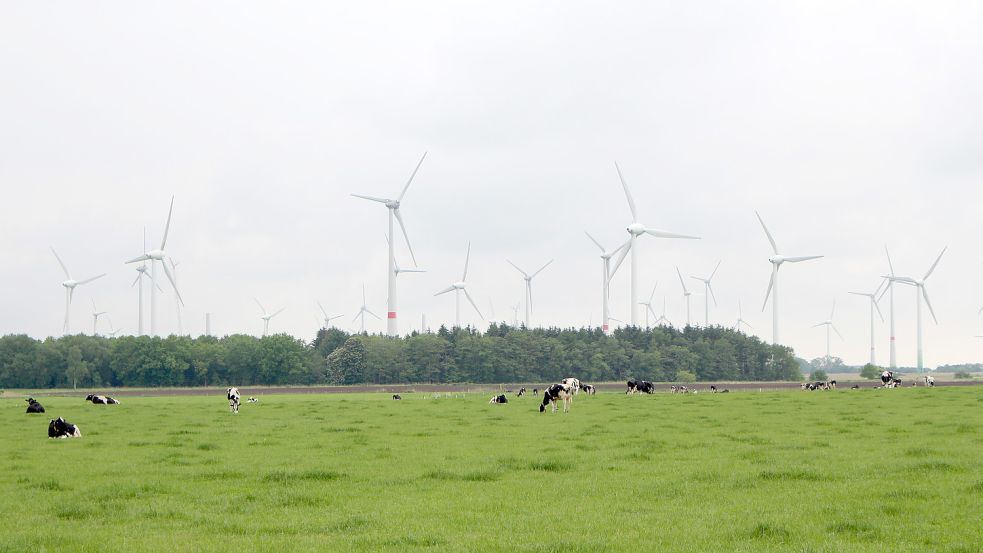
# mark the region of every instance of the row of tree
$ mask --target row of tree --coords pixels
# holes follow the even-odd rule
[[[321,329],[310,344],[284,334],[260,338],[244,335],[190,338],[185,336],[109,338],[79,335],[39,340],[23,335],[0,336],[0,387],[11,388],[243,385],[336,384],[553,382],[573,374],[587,382],[616,381],[637,378],[653,381],[799,380],[802,375],[791,348],[763,343],[756,337],[723,328],[622,328],[607,336],[598,329],[528,329],[493,323],[483,334],[471,328],[457,328],[393,338],[379,335],[352,335],[337,329]]]

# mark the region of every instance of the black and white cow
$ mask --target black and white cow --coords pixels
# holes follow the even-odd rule
[[[720,393],[729,393],[729,389],[725,389],[727,388],[723,389]]]
[[[655,386],[650,382],[642,380],[628,380],[628,387],[627,394],[642,393],[652,394],[655,390]]]
[[[501,395],[494,396],[490,399],[489,404],[505,404],[509,402],[505,394],[499,394]]]
[[[401,396],[398,394],[394,394],[392,397],[393,400],[401,400]]]
[[[710,392],[713,393],[717,393],[717,389],[715,385],[711,385],[709,389]]]
[[[523,387],[519,389],[519,390],[517,393],[517,397],[519,397],[523,396],[526,392],[526,388]]]
[[[886,388],[892,382],[893,378],[893,372],[885,370],[881,374],[880,378],[883,384]]]
[[[898,378],[892,378],[892,379],[890,387],[901,387],[902,385],[902,379]]]
[[[45,411],[44,407],[38,402],[33,398],[29,398],[25,400],[28,402],[28,406],[25,413],[44,413]]]
[[[227,395],[231,412],[234,413],[238,413],[240,402],[240,393],[236,387],[231,387],[227,389]]]
[[[581,384],[581,389],[588,395],[593,395],[596,393],[596,389],[593,385],[587,384]]]
[[[926,386],[930,387],[934,387],[935,385],[935,380],[933,376],[926,375],[925,377],[924,375],[924,382]]]
[[[253,397],[249,397],[247,400],[247,403],[256,403],[259,401],[258,398]]]
[[[533,388],[532,393],[534,395],[538,395],[538,388]]]
[[[88,394],[85,399],[95,404],[103,404],[105,405],[110,404],[117,405],[121,402],[111,397],[107,396],[100,396],[92,394]]]
[[[569,387],[571,391],[574,395],[578,394],[581,387],[580,381],[577,378],[570,377],[563,379],[560,383],[565,385]]]
[[[860,385],[858,384],[856,384],[852,386],[851,389],[860,389]]]
[[[58,419],[50,420],[49,424],[48,433],[48,438],[65,438],[80,437],[82,436],[80,430],[77,426],[67,422],[63,418],[59,417]]]
[[[543,401],[540,407],[540,412],[545,412],[547,405],[551,405],[554,414],[557,410],[556,400],[563,400],[563,413],[569,412],[573,397],[573,393],[570,386],[561,383],[551,385],[544,393]]]

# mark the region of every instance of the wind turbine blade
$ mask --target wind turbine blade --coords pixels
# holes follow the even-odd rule
[[[328,316],[326,311],[320,303],[319,301],[316,301],[317,304],[325,318],[328,319]]]
[[[943,248],[943,249],[931,267],[925,275],[922,280],[926,280],[932,273],[935,269],[947,249],[947,246]]]
[[[149,255],[144,254],[136,258],[126,261],[125,264],[128,264],[138,262],[146,261],[151,259]]]
[[[882,279],[878,286],[873,293],[874,296],[878,296],[880,294],[882,286],[886,286],[886,280]]]
[[[718,304],[716,298],[709,280],[707,282],[707,288],[710,293],[711,297],[714,301],[714,305],[717,306]]]
[[[877,301],[873,296],[871,296],[871,300],[879,316],[881,321],[884,322],[884,318]]]
[[[621,253],[618,258],[608,277],[609,281],[616,274],[618,269],[624,260],[631,248],[630,240],[623,245],[621,249]]]
[[[164,290],[162,289],[154,278],[149,276],[146,278],[150,278],[152,282],[152,283],[159,291],[163,292]]]
[[[605,248],[592,236],[587,232],[585,230],[585,233],[590,240],[596,245],[598,246],[602,253],[606,252]]]
[[[362,305],[364,306],[366,303],[366,298],[365,287],[364,282],[362,288],[364,289],[362,290],[363,300]]]
[[[478,314],[481,319],[485,320],[476,304],[468,292],[467,289],[463,289],[464,295],[465,293],[466,298],[473,307]]]
[[[371,315],[376,318],[376,319],[381,320],[381,317],[380,317],[373,312],[367,308],[365,308],[365,312],[369,313]]]
[[[138,273],[138,274],[135,279],[131,285],[131,289],[134,285],[135,286],[142,276],[142,273]]]
[[[78,282],[77,284],[79,285],[87,283],[93,281],[102,277],[106,275],[105,273],[98,275]]]
[[[285,307],[283,307],[271,315],[270,316],[271,319],[285,310]]]
[[[808,256],[788,257],[784,257],[784,261],[793,263],[817,259],[825,257],[821,255],[815,255],[813,256]]]
[[[526,287],[527,299],[529,303],[529,306],[531,312],[533,308],[531,281],[531,280],[526,280]]]
[[[776,243],[760,215],[756,210],[755,213],[772,247],[774,255],[779,255],[779,251]]]
[[[402,191],[396,201],[401,201],[408,189],[424,160],[426,158],[427,152],[425,152],[419,161],[408,180]]]
[[[361,316],[365,317],[364,316],[363,311],[360,310],[357,314],[353,317],[352,322],[353,323]]]
[[[894,271],[893,266],[887,246],[885,244],[885,252],[886,254],[891,276],[894,276],[895,272]]]
[[[765,298],[762,307],[762,311],[764,311],[766,306],[772,290],[775,273],[772,272],[767,289]]]
[[[823,323],[819,323],[811,326],[814,327],[812,328],[823,326],[827,324],[826,322],[821,322]]]
[[[49,246],[56,259],[63,270],[68,280],[72,278],[67,268],[53,248]]]
[[[398,222],[403,235],[412,258],[415,267],[418,264],[415,258],[415,254],[413,250],[406,231],[404,222],[400,212],[399,208],[394,209],[394,214]]]
[[[169,225],[170,225],[173,208],[174,201],[174,197],[173,195],[170,204],[168,216],[160,248],[160,250],[164,250],[169,231]],[[165,273],[166,271],[166,264],[165,266]]]
[[[388,203],[390,200],[383,198],[376,197],[357,194],[351,194],[351,196],[381,203]]]
[[[162,263],[164,270],[165,274],[170,282],[174,291],[183,307],[184,305],[183,299],[181,296],[175,280],[171,271],[168,267],[166,263]]]
[[[913,285],[917,285],[917,281],[916,281],[910,277],[893,277],[893,280],[906,284]]]
[[[832,320],[834,317],[835,309],[836,305],[836,301],[834,299],[833,303],[830,316],[830,320]]]
[[[468,270],[470,254],[470,241],[468,244],[465,263],[462,278],[462,282],[465,282],[466,280]]]
[[[715,268],[711,274],[707,281],[711,281],[715,275],[715,274],[719,268],[719,267],[722,262],[722,260],[720,260],[715,267]]]
[[[657,288],[658,283],[656,283],[653,287],[652,291],[650,295],[649,301],[649,305],[651,305],[651,303],[654,297],[654,294]]]
[[[267,314],[267,311],[266,311],[264,306],[257,300],[259,299],[254,298],[255,303],[259,306],[264,316]]]
[[[935,323],[938,324],[938,322],[932,306],[927,293],[926,287],[923,285],[920,286],[922,295],[923,296]]]
[[[842,340],[844,339],[842,335],[835,326],[831,324],[831,327],[833,330],[840,338]]]
[[[452,285],[434,294],[434,296],[436,296],[450,292],[456,289],[453,285]]]
[[[528,274],[511,261],[507,259],[505,260],[517,270],[527,279],[531,278]]]
[[[553,262],[552,258],[550,261],[545,264],[538,270],[532,274],[530,278],[532,278],[539,274],[542,271]]]
[[[688,235],[673,233],[666,231],[655,229],[646,229],[644,233],[651,235],[662,238],[694,239],[701,239],[700,237]]]
[[[633,222],[637,222],[638,218],[635,204],[619,166],[617,162],[615,162],[616,169],[618,173],[620,181],[622,185],[628,201],[633,220]]]
[[[884,287],[877,299],[879,302],[888,291],[891,287],[892,285],[889,279],[885,278],[884,277],[883,282],[887,283]]]
[[[678,277],[683,289],[685,295],[686,292],[687,294],[687,288],[686,288],[684,280],[677,266],[676,268]]]

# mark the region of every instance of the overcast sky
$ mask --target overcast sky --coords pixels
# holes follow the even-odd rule
[[[983,195],[983,5],[979,2],[495,2],[15,2],[0,17],[0,255],[0,334],[60,335],[64,310],[63,273],[48,248],[53,245],[77,280],[106,271],[106,277],[76,289],[72,330],[91,332],[91,298],[128,334],[137,328],[136,271],[122,262],[142,253],[142,228],[159,243],[171,196],[176,196],[167,252],[177,260],[186,333],[203,333],[205,312],[213,312],[213,334],[262,332],[255,296],[271,310],[287,307],[270,329],[312,339],[318,300],[349,330],[365,284],[369,308],[386,317],[386,208],[349,195],[397,196],[423,151],[429,153],[401,207],[420,266],[429,271],[398,278],[401,331],[453,322],[454,295],[432,296],[460,277],[468,241],[473,245],[468,287],[487,318],[509,321],[525,285],[506,257],[531,271],[554,257],[556,261],[534,280],[534,325],[584,325],[601,319],[601,260],[585,229],[610,249],[626,239],[631,216],[613,164],[620,162],[645,225],[703,237],[701,241],[640,239],[640,296],[658,282],[655,301],[675,323],[685,322],[685,306],[675,271],[706,276],[720,259],[710,322],[733,325],[741,299],[745,318],[763,339],[771,340],[771,308],[761,310],[770,271],[770,248],[753,212],[760,211],[785,255],[826,255],[820,260],[782,267],[782,339],[806,359],[825,355],[825,331],[817,327],[837,301],[832,353],[860,365],[869,355],[868,303],[847,291],[872,291],[886,271],[885,243],[898,273],[921,278],[944,246],[949,248],[927,285],[939,325],[925,311],[925,365],[982,360],[983,286],[980,213]],[[915,293],[908,286],[895,291],[899,365],[915,364]],[[628,320],[628,264],[612,282],[612,315]],[[175,301],[168,283],[158,303],[158,331],[176,332]],[[878,362],[888,362],[888,326],[877,321]],[[404,267],[412,263],[400,238],[396,257]],[[702,297],[693,297],[693,319],[703,321]],[[384,331],[386,322],[368,319],[367,330]],[[464,306],[464,321],[485,325]]]

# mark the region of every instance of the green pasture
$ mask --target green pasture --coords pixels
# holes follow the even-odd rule
[[[983,549],[983,388],[935,388],[632,396],[615,393],[576,397],[571,414],[538,413],[539,397],[512,398],[508,405],[487,405],[490,394],[449,397],[407,393],[399,403],[384,394],[270,395],[230,415],[224,396],[123,398],[120,406],[92,406],[81,398],[41,397],[47,414],[26,416],[23,399],[0,399],[0,552],[301,551],[616,551],[975,552]],[[82,439],[48,440],[47,421],[59,415],[80,426]]]

